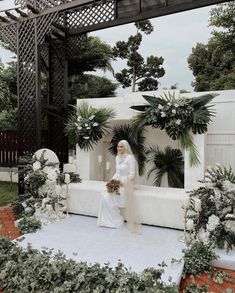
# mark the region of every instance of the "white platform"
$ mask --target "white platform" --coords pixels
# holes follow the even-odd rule
[[[213,262],[213,266],[217,267],[222,268],[233,270],[235,271],[235,250],[231,251],[230,250],[227,254],[226,250],[224,250],[216,249],[215,253],[219,256],[219,259]]]
[[[92,264],[96,262],[103,264],[109,262],[111,266],[116,266],[120,259],[127,268],[131,268],[133,271],[140,272],[148,267],[160,268],[157,265],[164,260],[168,265],[163,276],[163,281],[168,282],[169,275],[177,285],[180,282],[183,268],[183,263],[179,264],[171,264],[171,258],[181,259],[182,255],[182,251],[184,244],[177,239],[182,235],[181,231],[156,227],[146,226],[142,226],[142,234],[138,235],[129,233],[125,225],[118,229],[114,229],[97,227],[96,222],[96,218],[83,216],[73,215],[61,221],[47,226],[38,232],[24,235],[25,239],[18,244],[26,248],[28,242],[30,242],[34,248],[40,249],[44,247],[52,248],[63,251],[67,257],[79,261],[86,261]],[[74,252],[79,254],[74,256]]]
[[[142,185],[136,185],[134,193],[137,202],[138,212],[141,222],[145,224],[180,229],[184,230],[184,212],[182,208],[182,204],[186,196],[186,193],[184,189],[155,187]],[[104,181],[93,181],[84,181],[81,183],[69,185],[69,212],[77,214],[93,216],[97,217],[101,199],[101,192],[106,189]]]

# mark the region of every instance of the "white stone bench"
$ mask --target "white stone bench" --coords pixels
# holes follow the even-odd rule
[[[136,185],[134,193],[136,198],[139,216],[142,223],[146,224],[179,229],[184,229],[184,212],[181,207],[186,195],[185,189],[183,189],[156,187],[140,185]],[[101,192],[105,190],[105,182],[101,181],[84,181],[81,183],[73,183],[69,184],[69,194],[68,209],[70,213],[92,216],[97,217],[101,198]]]

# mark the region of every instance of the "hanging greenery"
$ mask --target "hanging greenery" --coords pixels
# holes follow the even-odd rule
[[[196,165],[200,163],[198,153],[196,147],[193,142],[193,137],[191,133],[196,134],[202,134],[207,131],[208,125],[211,120],[211,117],[215,115],[215,112],[211,109],[212,105],[206,105],[217,95],[213,94],[207,94],[202,96],[191,98],[183,98],[177,99],[174,94],[169,93],[164,95],[157,97],[144,95],[143,97],[149,103],[146,105],[133,106],[130,108],[142,112],[133,118],[133,127],[136,129],[147,126],[151,126],[163,130],[174,140],[180,140],[183,149],[187,149],[189,152],[191,166]]]
[[[115,117],[115,113],[114,110],[107,108],[102,108],[96,109],[84,102],[85,103],[81,103],[79,107],[73,106],[74,110],[70,115],[67,122],[65,128],[65,134],[71,136],[74,143],[77,143],[80,148],[87,151],[93,149],[94,144],[97,144],[98,142],[107,131],[108,129],[108,124],[109,120]]]
[[[169,187],[184,188],[184,160],[182,152],[178,149],[173,149],[168,145],[163,151],[157,146],[150,146],[147,152],[148,157],[147,161],[153,164],[152,168],[148,171],[148,179],[153,172],[154,174],[154,181],[153,185],[157,186],[161,186],[161,182],[164,174],[167,174],[168,183]]]
[[[138,163],[139,169],[139,174],[142,175],[144,174],[145,163],[146,159],[145,148],[145,139],[146,139],[143,134],[145,129],[141,128],[140,127],[137,131],[136,135],[134,135],[134,131],[132,127],[130,125],[126,124],[127,125],[122,125],[114,127],[112,131],[112,138],[110,142],[110,145],[109,150],[112,154],[116,156],[117,154],[117,145],[120,140],[126,140],[128,141],[130,145],[134,155]]]

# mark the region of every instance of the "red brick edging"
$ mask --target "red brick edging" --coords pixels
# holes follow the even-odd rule
[[[0,210],[0,236],[6,237],[12,240],[17,238],[17,237],[21,236],[21,234],[20,230],[16,228],[14,223],[15,219],[15,217],[13,213],[13,209],[9,207],[10,208],[5,208],[2,210]],[[3,293],[3,290],[2,292],[0,288],[0,293]]]

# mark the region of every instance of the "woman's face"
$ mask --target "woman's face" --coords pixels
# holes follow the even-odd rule
[[[117,148],[118,154],[124,154],[125,152],[125,147],[123,143],[119,142]]]

